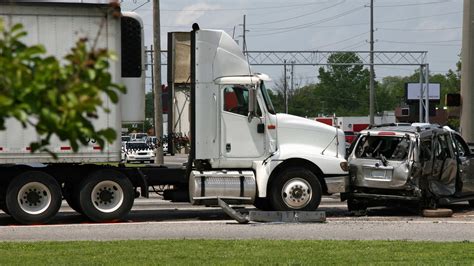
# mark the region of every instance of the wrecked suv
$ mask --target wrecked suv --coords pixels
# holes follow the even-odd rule
[[[349,152],[348,161],[350,169],[350,186],[348,192],[341,194],[341,200],[346,200],[349,211],[363,213],[371,206],[384,206],[414,203],[422,209],[427,208],[434,208],[438,205],[448,204],[467,200],[474,208],[474,156],[470,151],[468,146],[459,134],[450,129],[432,125],[423,126],[389,126],[375,127],[362,131],[351,147]]]

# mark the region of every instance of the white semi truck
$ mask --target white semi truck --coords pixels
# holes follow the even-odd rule
[[[58,211],[63,199],[74,209],[94,221],[105,221],[123,218],[130,210],[136,197],[148,197],[150,186],[165,185],[164,198],[173,201],[187,201],[195,204],[216,205],[218,197],[231,204],[253,204],[259,208],[271,210],[316,210],[323,195],[345,191],[348,176],[343,132],[325,124],[294,116],[276,113],[265,88],[266,75],[251,73],[248,62],[233,39],[221,30],[198,30],[185,33],[170,33],[168,71],[175,76],[188,72],[187,83],[191,91],[190,117],[191,131],[191,149],[187,167],[175,168],[163,166],[129,167],[119,163],[121,158],[120,139],[103,147],[98,147],[93,140],[74,154],[67,143],[56,140],[48,147],[58,155],[57,160],[45,153],[30,153],[29,144],[38,138],[33,128],[24,128],[14,120],[8,120],[6,130],[0,132],[0,208],[20,223],[27,224],[48,223]],[[128,90],[117,105],[107,102],[109,113],[101,113],[93,122],[97,128],[111,127],[120,133],[122,122],[144,121],[144,80],[143,25],[137,14],[123,13],[120,20],[110,16],[108,1],[98,0],[64,0],[44,1],[22,0],[20,1],[0,2],[0,17],[8,22],[22,22],[28,32],[27,43],[45,45],[49,53],[59,57],[63,56],[79,37],[94,37],[102,20],[106,19],[105,28],[99,39],[99,45],[120,54],[118,62],[112,62],[110,70],[115,82],[126,84]],[[182,36],[189,44],[184,51],[185,62],[175,63],[183,57],[177,56],[179,40]]]

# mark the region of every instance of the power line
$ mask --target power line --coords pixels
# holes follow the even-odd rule
[[[363,5],[362,7],[355,8],[324,19],[307,23],[296,25],[289,27],[280,28],[273,30],[277,32],[255,35],[250,35],[253,37],[258,37],[272,35],[279,34],[287,32],[294,30],[297,30],[310,27],[320,23],[323,23],[334,20],[339,18],[356,12],[362,9],[364,9]]]
[[[325,10],[327,10],[336,6],[343,4],[346,0],[342,0],[342,1],[328,7],[327,7],[314,11],[293,17],[277,20],[259,23],[247,24],[250,25],[262,25],[271,24],[289,21],[292,20],[301,18],[306,16],[315,14]]]
[[[239,8],[222,8],[212,9],[212,11],[240,11],[251,10],[272,9],[286,8],[293,7],[299,7],[317,5],[321,5],[319,4],[330,2],[328,1],[319,1],[317,2],[301,4],[290,5],[272,6],[259,7]],[[206,11],[210,11],[207,9],[188,9],[184,10],[180,9],[163,9],[160,11],[167,12],[185,12]]]
[[[321,45],[316,48],[308,49],[311,50],[317,50],[324,47],[330,46],[341,43],[345,42],[349,40],[351,40],[364,35],[368,33],[370,33],[366,31],[366,32],[361,33],[345,39],[338,41],[322,45]]]
[[[385,7],[398,7],[415,6],[425,5],[438,4],[443,4],[451,1],[447,0],[441,0],[443,1],[425,2],[420,3],[402,4],[397,4],[379,5],[375,5],[374,7],[380,8],[380,7],[384,8]]]
[[[397,22],[411,20],[416,20],[425,18],[436,17],[451,15],[456,14],[462,14],[462,11],[455,11],[453,12],[448,12],[435,14],[424,16],[420,16],[403,18],[387,20],[378,20],[377,23],[378,24]],[[330,25],[310,25],[316,28],[331,28],[344,27],[361,26],[365,26],[371,23],[368,22],[365,22],[361,23],[352,23],[348,24]],[[271,30],[275,30],[287,29],[285,28],[253,28],[253,30],[260,29]]]
[[[461,29],[462,27],[458,26],[460,27],[454,27],[436,28],[426,28],[422,29],[404,28],[376,28],[381,30],[396,31],[440,31],[457,29]]]
[[[356,43],[339,49],[337,50],[354,50],[362,46],[365,46],[367,43],[367,41],[365,40],[361,41],[360,41]]]

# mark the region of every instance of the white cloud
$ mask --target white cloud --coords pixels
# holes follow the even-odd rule
[[[205,14],[210,11],[215,10],[219,8],[220,7],[216,5],[212,5],[205,3],[197,3],[199,4],[195,4],[184,7],[182,11],[178,13],[175,20],[175,24],[181,26],[189,26],[196,21]]]

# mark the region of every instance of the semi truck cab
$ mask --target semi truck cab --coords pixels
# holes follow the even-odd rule
[[[190,33],[190,65],[183,65],[184,71],[190,68],[191,110],[191,132],[192,144],[190,160],[194,161],[195,168],[191,170],[189,192],[190,201],[196,204],[214,204],[218,197],[239,203],[250,203],[263,202],[269,205],[269,209],[280,210],[315,210],[320,203],[321,195],[345,191],[347,180],[347,164],[345,160],[345,146],[344,133],[339,129],[311,120],[286,114],[276,114],[265,83],[271,80],[267,75],[253,72],[239,47],[229,35],[220,30],[198,30]],[[169,54],[182,54],[174,50],[177,42],[171,41],[175,46],[169,47]],[[179,71],[171,61],[170,68]],[[173,33],[168,36],[173,38]]]

